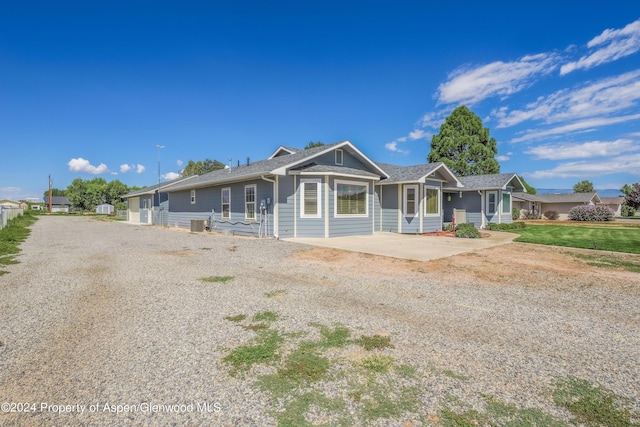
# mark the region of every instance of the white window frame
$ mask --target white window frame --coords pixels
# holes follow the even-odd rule
[[[335,164],[338,165],[343,165],[344,159],[344,154],[342,149],[336,149],[335,152]]]
[[[424,197],[424,203],[425,207],[424,212],[425,216],[433,217],[437,217],[440,216],[441,212],[441,190],[439,187],[435,186],[426,186],[425,184]],[[427,198],[427,190],[436,190],[437,204],[437,212],[435,213],[431,213],[427,212],[428,199]]]
[[[511,193],[507,192],[503,192],[502,194],[501,201],[501,213],[505,214],[509,214],[511,213],[511,209],[512,199]],[[504,203],[504,199],[505,195],[509,197],[509,203],[507,204]],[[505,206],[507,209],[509,210],[505,210]]]
[[[257,184],[244,185],[244,193],[245,219],[247,220],[256,220],[257,216]],[[253,202],[247,200],[247,194],[248,196],[247,190],[251,188],[253,189]],[[253,203],[253,217],[249,217],[249,210],[248,208],[251,203]]]
[[[488,191],[486,194],[486,215],[494,215],[498,213],[499,206],[498,199],[498,192],[496,191]],[[494,207],[493,212],[490,208],[491,204],[490,199],[492,194],[495,198],[494,199]]]
[[[357,181],[339,180],[335,179],[334,182],[334,218],[369,218],[369,183],[367,182]],[[365,214],[338,214],[338,184],[346,185],[353,185],[358,186],[365,187]]]
[[[403,215],[406,217],[416,217],[419,212],[419,192],[418,185],[405,185],[403,188]],[[414,201],[413,199],[414,207],[414,212],[408,212],[408,190],[413,190],[414,196]]]
[[[300,218],[322,218],[322,183],[320,179],[302,179],[300,182]],[[305,186],[307,185],[316,184],[317,200],[317,213],[313,214],[309,214],[305,212]]]
[[[221,218],[224,219],[230,219],[231,217],[231,189],[230,187],[226,187],[221,189]],[[226,204],[224,201],[224,193],[227,192],[228,194],[228,201]],[[224,206],[225,204],[228,205],[228,214],[226,217],[225,214]]]
[[[190,192],[190,203],[192,204],[196,204],[196,190],[194,189],[193,188]]]

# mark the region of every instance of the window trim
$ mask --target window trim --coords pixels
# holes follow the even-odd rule
[[[439,217],[441,214],[441,190],[438,186],[425,185],[424,190],[424,206],[425,204],[424,213],[425,216],[434,217]],[[437,206],[437,213],[431,213],[427,212],[428,204],[427,194],[427,190],[436,190]]]
[[[245,220],[251,220],[256,221],[257,217],[257,185],[255,184],[244,185],[244,199]],[[249,188],[253,188],[253,201],[254,202],[247,201],[247,191]],[[248,206],[253,203],[253,217],[249,217],[248,214],[249,213]]]
[[[300,179],[300,218],[322,218],[322,183],[320,179]],[[317,198],[317,214],[309,214],[305,213],[305,188],[306,184],[316,184]]]
[[[411,217],[416,217],[419,213],[419,190],[418,185],[404,185],[403,188],[403,216],[408,218]],[[413,199],[414,207],[414,213],[409,213],[407,209],[408,202],[408,198],[407,196],[410,189],[414,190],[414,201]]]
[[[512,210],[511,208],[512,202],[511,193],[507,192],[502,192],[501,203],[502,205],[500,209],[502,214],[510,214]],[[505,202],[504,197],[506,196],[510,197],[509,198],[509,203],[507,204],[503,203]],[[510,210],[506,211],[504,210],[506,206]]]
[[[225,187],[221,189],[221,218],[224,219],[230,219],[231,217],[231,187]],[[226,190],[228,193],[228,202],[224,204],[224,194]],[[228,214],[226,217],[224,213],[225,213],[224,206],[225,204],[228,205]]]
[[[196,189],[191,189],[190,194],[190,204],[196,204]]]
[[[334,188],[333,186],[334,194],[334,218],[369,218],[369,182],[342,180],[335,179],[334,182]],[[346,185],[353,185],[358,186],[365,187],[365,214],[338,214],[338,184]]]
[[[344,154],[342,149],[336,149],[335,152],[335,164],[338,165],[342,166],[344,162]]]
[[[498,205],[498,192],[496,191],[487,191],[486,202],[486,215],[494,215],[498,213],[499,206]],[[492,212],[490,209],[490,198],[491,194],[495,196],[494,205],[494,209]]]

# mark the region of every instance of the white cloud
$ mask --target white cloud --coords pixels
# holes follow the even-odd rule
[[[120,165],[120,171],[121,173],[125,173],[129,171],[131,168],[132,167],[127,164],[124,164]]]
[[[528,120],[541,120],[550,123],[611,114],[635,107],[640,100],[640,69],[616,76],[599,80],[577,89],[564,89],[551,94],[545,97],[540,97],[535,101],[526,105],[524,109],[510,111],[505,107],[493,110],[491,115],[498,119],[497,128],[504,128],[516,125]]]
[[[169,181],[172,180],[176,179],[180,177],[180,174],[175,172],[169,172],[160,176],[162,177],[162,178]]]
[[[616,156],[626,152],[637,151],[640,149],[631,139],[619,139],[614,141],[594,141],[579,143],[566,143],[542,145],[530,149],[525,153],[533,155],[537,159],[561,160],[570,159],[575,159]]]
[[[413,140],[424,139],[428,138],[430,135],[429,133],[421,129],[414,129],[413,131],[409,133],[409,139]]]
[[[581,161],[562,163],[554,168],[546,170],[536,171],[532,173],[526,173],[525,176],[535,179],[562,178],[569,178],[574,177],[585,178],[620,173],[627,173],[636,174],[640,168],[640,153],[615,157],[605,160]]]
[[[622,123],[627,121],[640,119],[640,114],[631,115],[605,118],[606,117],[592,118],[544,130],[529,130],[525,132],[523,136],[518,137],[511,140],[514,143],[539,139],[555,135],[566,134],[573,132],[584,132],[591,131],[598,127]]]
[[[614,61],[633,54],[640,50],[640,18],[621,29],[608,29],[604,31],[598,36],[589,41],[587,45],[588,49],[597,48],[593,52],[588,55],[582,57],[577,61],[567,63],[562,66],[560,70],[562,76],[578,69],[588,69],[606,63]]]
[[[389,143],[385,144],[385,148],[389,150],[390,151],[405,154],[409,153],[408,151],[398,148],[398,142],[402,142],[406,141],[406,137],[401,137],[403,138],[398,138],[398,139]]]
[[[506,155],[499,155],[494,158],[498,161],[506,161],[510,160],[510,157]]]
[[[183,161],[179,159],[176,162],[177,166],[180,167],[183,165]]]
[[[76,172],[94,174],[94,175],[103,174],[109,172],[107,166],[103,163],[97,166],[91,165],[89,161],[85,159],[81,158],[73,158],[68,162],[69,170],[72,172]]]
[[[145,170],[145,166],[144,166],[140,164],[136,165],[136,173],[138,173],[139,174],[144,172]]]
[[[558,67],[559,56],[552,53],[545,53],[534,55],[527,55],[516,61],[508,62],[499,61],[473,68],[459,68],[450,74],[447,81],[438,87],[438,101],[446,104],[453,103],[473,104],[493,96],[506,97],[522,90],[527,87],[531,86],[536,78],[550,73]]]

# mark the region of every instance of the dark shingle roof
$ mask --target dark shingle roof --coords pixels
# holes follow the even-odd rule
[[[389,184],[407,182],[417,182],[427,177],[438,170],[443,175],[450,175],[450,179],[445,176],[445,179],[449,179],[453,183],[456,179],[455,175],[451,172],[446,167],[442,162],[429,163],[410,166],[402,166],[384,163],[376,162],[379,167],[389,174],[389,178],[385,179],[380,183],[385,184]]]
[[[460,177],[459,180],[464,185],[464,190],[479,190],[500,189],[504,188],[515,179],[514,184],[521,188],[523,188],[515,173],[505,173],[503,174],[495,174],[471,176]]]
[[[133,191],[120,197],[123,198],[127,198],[134,197],[147,194],[155,194],[157,189],[163,190],[164,188],[182,181],[191,179],[196,176],[190,176],[188,177],[183,177],[176,179],[164,182]]]
[[[600,199],[596,192],[584,193],[551,194],[523,195],[523,193],[515,192],[513,194],[514,198],[519,198],[523,200],[546,203],[588,203],[592,201],[599,203]]]

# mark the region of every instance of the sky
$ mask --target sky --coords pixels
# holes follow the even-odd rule
[[[0,199],[42,198],[50,174],[55,188],[65,189],[75,178],[118,180],[129,186],[145,186],[176,177],[189,160],[215,159],[226,163],[267,158],[279,145],[304,147],[309,141],[331,143],[349,139],[372,160],[401,165],[425,164],[432,137],[455,107],[466,104],[483,122],[497,142],[501,172],[517,172],[536,188],[569,188],[587,178],[599,189],[615,189],[640,180],[640,2],[636,0],[584,1],[460,1],[454,2],[398,1],[216,1],[0,1]]]

